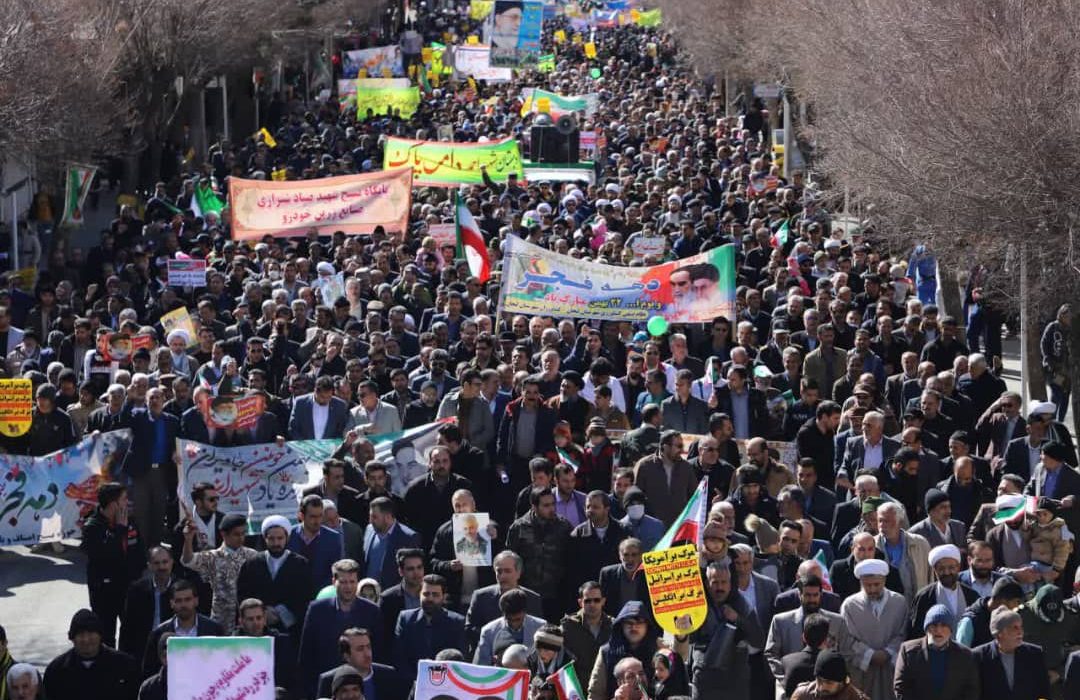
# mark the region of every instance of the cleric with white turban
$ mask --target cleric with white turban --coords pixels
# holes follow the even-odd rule
[[[888,573],[888,564],[884,561],[874,558],[861,561],[854,567],[854,573],[857,578],[861,579],[868,576],[874,576],[887,577]]]

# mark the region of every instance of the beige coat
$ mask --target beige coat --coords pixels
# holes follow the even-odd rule
[[[905,554],[905,563],[910,560],[913,580],[909,581],[909,577],[903,567],[899,567],[905,590],[904,595],[909,605],[918,591],[936,579],[933,569],[930,567],[928,558],[931,547],[926,539],[916,534],[901,530],[901,538],[906,541]],[[878,534],[875,539],[879,549],[886,551],[884,535]]]

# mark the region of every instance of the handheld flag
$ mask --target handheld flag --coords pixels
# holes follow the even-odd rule
[[[458,257],[463,257],[467,260],[471,274],[477,278],[482,285],[491,277],[491,265],[486,246],[480,229],[470,211],[461,199],[459,194],[455,194],[456,203],[455,212]]]
[[[821,571],[822,589],[828,591],[832,591],[831,579],[829,578],[827,561],[823,550],[818,550],[812,560],[817,562],[819,564]]]
[[[579,469],[579,464],[573,460],[572,456],[567,451],[562,448],[556,448],[556,450],[560,463],[568,465],[576,473]]]
[[[96,167],[73,164],[67,168],[65,203],[65,208],[61,221],[61,225],[79,226],[83,224],[84,220],[82,208],[97,169]]]
[[[702,479],[697,488],[682,511],[673,524],[657,544],[651,551],[658,551],[670,548],[677,541],[691,541],[702,547],[702,537],[706,521],[709,504],[708,493],[708,479]]]
[[[277,143],[266,127],[261,127],[258,134],[262,136],[264,142],[270,149],[276,148]]]
[[[214,213],[220,217],[222,209],[224,208],[224,203],[214,192],[209,182],[200,182],[196,185],[194,195],[191,200],[191,208],[196,218],[202,218],[208,213]]]
[[[1022,520],[1025,514],[1030,513],[1034,514],[1037,509],[1037,499],[1033,496],[1024,496],[1017,494],[1007,494],[998,497],[995,502],[997,509],[991,520],[996,524],[1015,522]]]
[[[772,237],[772,246],[778,248],[783,248],[787,243],[790,233],[790,217],[783,222]]]
[[[572,662],[567,664],[550,677],[554,684],[559,700],[582,700],[586,697],[582,689],[576,674],[573,663]]]

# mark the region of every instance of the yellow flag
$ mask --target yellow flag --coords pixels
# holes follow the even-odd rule
[[[422,50],[422,62],[425,64],[431,64],[433,57],[433,49],[430,47],[423,47]]]
[[[581,35],[576,33],[575,33],[572,38],[572,43],[575,44],[581,44],[583,39]]]
[[[479,44],[479,40],[478,36],[474,35],[469,35],[467,38],[467,44],[474,45]]]
[[[564,29],[555,30],[554,37],[555,42],[560,44],[565,43],[566,39],[566,34]]]
[[[268,147],[272,148],[276,148],[277,144],[276,140],[273,137],[267,129],[263,126],[258,133],[263,136],[263,141]]]
[[[584,52],[587,58],[593,59],[597,57],[597,52],[595,44],[593,42],[589,42],[584,44]]]

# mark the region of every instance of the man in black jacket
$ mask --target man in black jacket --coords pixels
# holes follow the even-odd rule
[[[78,440],[73,423],[66,413],[58,408],[56,404],[57,392],[54,386],[48,383],[39,385],[36,392],[36,401],[32,416],[31,428],[25,437],[26,454],[33,456],[42,456],[75,444]]]
[[[453,517],[441,525],[436,532],[430,551],[431,572],[445,577],[447,584],[447,595],[446,606],[458,612],[465,613],[474,590],[490,585],[495,582],[494,573],[490,566],[465,566],[456,557],[453,536]],[[455,514],[476,513],[475,499],[469,491],[462,489],[452,495],[452,506]],[[503,546],[498,537],[497,524],[489,520],[487,537],[491,542],[491,552],[496,553],[502,550]]]
[[[169,548],[160,546],[150,548],[148,555],[149,571],[131,584],[127,591],[122,617],[118,649],[140,659],[144,652],[147,638],[152,630],[168,617],[170,612],[168,594],[171,584],[180,577],[172,552]]]
[[[860,584],[854,573],[855,566],[864,559],[875,558],[887,561],[883,553],[876,549],[875,536],[867,531],[856,534],[852,541],[852,553],[848,557],[836,560],[830,569],[829,578],[833,588],[833,592],[843,600],[861,590]],[[890,564],[885,587],[895,592],[903,594],[903,586],[898,570]]]
[[[170,632],[184,636],[224,636],[225,632],[222,626],[212,619],[197,612],[199,601],[196,585],[189,581],[181,579],[174,582],[170,587],[170,607],[174,614],[152,630],[147,640],[142,662],[142,674],[145,679],[160,670],[160,661],[158,653],[158,642],[163,633]]]
[[[434,540],[435,532],[452,514],[451,496],[459,489],[471,489],[472,482],[458,474],[453,473],[451,467],[452,457],[448,448],[444,446],[438,446],[431,449],[428,456],[429,473],[415,479],[407,486],[404,497],[405,509],[402,519],[420,534],[425,549],[430,548]]]
[[[394,667],[373,662],[370,634],[366,630],[354,627],[345,630],[339,640],[339,648],[343,661],[341,665],[320,674],[317,687],[317,696],[321,698],[332,697],[331,690],[335,674],[344,671],[354,671],[364,680],[363,687],[367,693],[366,697],[372,697],[371,688],[378,688],[378,697],[396,698],[405,696],[408,688],[402,686],[402,681]]]
[[[100,627],[102,639],[107,646],[115,647],[116,623],[122,611],[128,586],[140,576],[145,564],[142,541],[134,526],[129,523],[127,489],[119,483],[109,482],[98,486],[98,506],[85,522],[80,547],[87,556],[87,579],[91,608],[96,616],[96,624]]]
[[[258,599],[263,603],[268,625],[299,639],[300,629],[308,604],[313,594],[308,560],[303,556],[289,550],[287,546],[291,525],[287,519],[281,516],[269,516],[262,521],[261,531],[267,549],[256,557],[244,563],[240,569],[237,582],[237,600]]]
[[[127,654],[115,650],[103,644],[103,627],[100,618],[90,610],[83,609],[76,612],[72,619],[68,634],[73,648],[53,659],[46,668],[43,685],[45,699],[50,700],[67,700],[73,698],[84,700],[135,700],[139,685],[139,675],[135,660]]]
[[[393,639],[399,613],[420,607],[420,592],[425,570],[423,550],[416,548],[403,548],[396,551],[395,558],[401,580],[396,584],[383,590],[378,602],[386,634],[383,638],[387,640]]]

